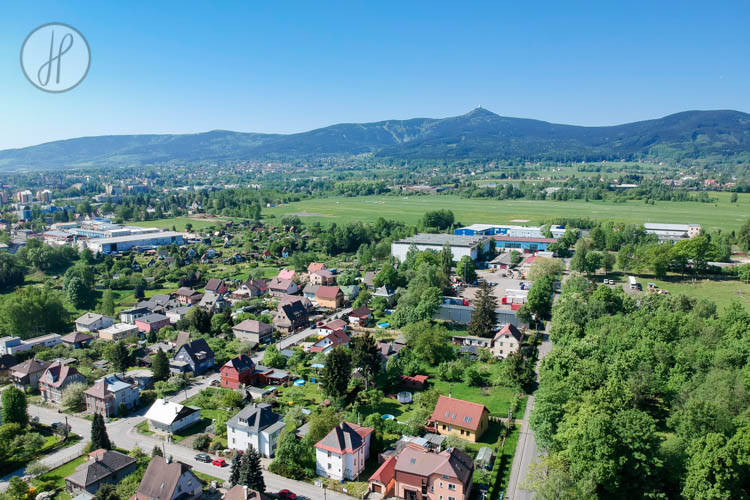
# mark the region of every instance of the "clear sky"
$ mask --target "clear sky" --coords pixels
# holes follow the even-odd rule
[[[0,3],[0,149],[87,135],[138,133],[184,133],[221,129],[255,132],[297,132],[341,122],[360,122],[419,117],[443,117],[466,113],[478,105],[502,115],[584,125],[606,125],[653,118],[688,109],[734,109],[750,112],[750,1],[546,2],[373,1],[367,2],[224,1],[90,2],[37,1]],[[64,94],[47,94],[31,86],[20,70],[19,51],[25,37],[36,27],[53,20],[73,25],[87,37],[93,55],[89,75],[78,87]]]

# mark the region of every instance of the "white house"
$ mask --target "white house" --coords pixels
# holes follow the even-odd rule
[[[279,436],[284,427],[284,423],[279,415],[273,412],[270,405],[263,403],[248,405],[234,417],[227,422],[227,439],[229,448],[244,451],[251,445],[265,457],[273,457],[275,453]]]
[[[186,428],[198,422],[201,418],[200,409],[186,406],[165,400],[160,398],[156,400],[145,415],[151,429],[162,432],[173,433],[181,429]]]
[[[114,324],[114,318],[95,313],[87,313],[75,320],[76,331],[81,332],[95,332],[102,329],[110,327]]]
[[[472,260],[476,260],[479,256],[480,250],[485,253],[489,251],[490,245],[489,237],[482,235],[462,235],[440,234],[424,233],[426,234],[418,234],[392,243],[391,250],[392,256],[396,258],[401,262],[405,261],[409,249],[413,246],[420,251],[424,251],[430,249],[440,252],[444,245],[448,245],[451,251],[453,260],[458,261],[465,256],[469,256]]]
[[[523,339],[523,334],[512,324],[508,324],[497,333],[493,339],[491,350],[494,355],[501,358],[505,358],[509,355],[520,351],[521,343]]]
[[[346,422],[342,422],[327,435],[315,445],[316,451],[316,470],[318,475],[338,480],[346,479],[353,480],[357,478],[365,468],[365,464],[369,456],[371,437],[374,429]]]

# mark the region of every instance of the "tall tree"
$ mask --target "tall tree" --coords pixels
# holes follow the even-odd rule
[[[453,259],[452,252],[449,245],[445,244],[442,249],[441,248],[440,257],[441,267],[446,276],[450,276],[453,265]]]
[[[114,485],[110,484],[103,484],[97,491],[92,500],[121,500],[121,498],[118,494]]]
[[[25,428],[28,424],[27,402],[25,394],[19,389],[14,386],[9,386],[2,394],[2,424],[16,423]]]
[[[474,307],[468,327],[468,334],[483,337],[491,337],[493,333],[493,329],[497,321],[497,316],[495,310],[497,306],[496,298],[486,282],[482,282],[476,295],[474,302]]]
[[[350,352],[346,347],[338,346],[328,354],[322,375],[322,388],[327,395],[334,398],[339,398],[345,396],[351,376],[352,366]]]
[[[247,487],[258,491],[261,493],[265,493],[265,484],[262,472],[260,453],[251,445],[242,457],[241,461],[240,484]]]
[[[112,363],[116,371],[123,372],[128,368],[130,360],[128,349],[123,341],[121,340],[111,346],[108,352],[109,361]]]
[[[94,450],[101,449],[109,450],[112,448],[110,440],[108,436],[106,426],[102,415],[98,412],[94,414],[91,426],[91,445]]]
[[[352,364],[355,368],[359,368],[366,381],[366,389],[369,389],[369,381],[379,372],[381,364],[381,355],[374,338],[368,331],[363,334],[352,338],[351,343]]]
[[[152,363],[153,376],[155,382],[167,380],[169,377],[169,362],[165,353],[159,348],[154,356]]]
[[[115,311],[113,293],[111,289],[108,289],[103,292],[102,304],[101,308],[102,314],[110,316],[114,315]]]
[[[229,481],[232,486],[240,484],[241,473],[242,457],[239,453],[235,453],[232,459],[231,463],[230,476]]]
[[[471,282],[475,281],[477,277],[475,265],[473,260],[468,256],[463,256],[458,262],[456,266],[456,273],[459,277],[466,282]]]

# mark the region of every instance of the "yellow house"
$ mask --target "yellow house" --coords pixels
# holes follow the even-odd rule
[[[440,396],[434,410],[430,420],[435,427],[437,432],[442,435],[452,435],[474,443],[481,437],[488,427],[489,417],[489,412],[484,405],[444,396]]]

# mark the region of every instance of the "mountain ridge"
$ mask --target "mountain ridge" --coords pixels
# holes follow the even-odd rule
[[[294,134],[273,134],[216,130],[186,134],[139,134],[92,136],[60,140],[22,148],[0,150],[0,168],[52,168],[156,164],[174,162],[303,158],[321,156],[371,154],[383,158],[424,159],[428,160],[473,158],[508,159],[590,160],[640,157],[655,153],[697,157],[708,154],[729,155],[750,151],[750,114],[732,110],[685,111],[659,118],[610,126],[583,126],[552,123],[540,120],[500,116],[479,106],[464,115],[444,118],[417,118],[361,123],[342,123]]]

